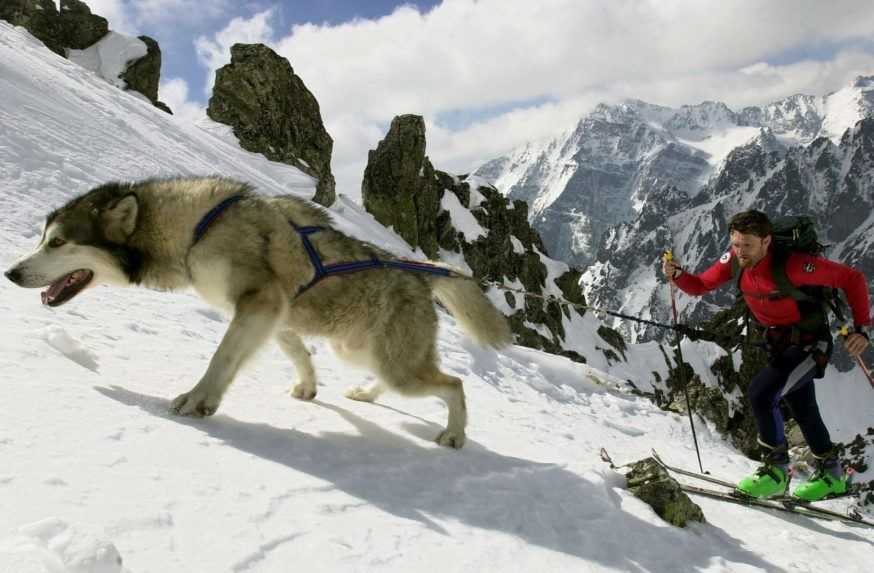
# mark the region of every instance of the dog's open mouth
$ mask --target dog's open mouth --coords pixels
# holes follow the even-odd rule
[[[64,276],[51,284],[49,288],[41,293],[42,303],[49,306],[53,307],[61,305],[67,302],[75,296],[85,288],[93,278],[93,272],[85,269],[80,269]]]

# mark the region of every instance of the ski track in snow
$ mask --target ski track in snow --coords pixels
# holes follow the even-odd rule
[[[287,395],[296,375],[277,347],[267,347],[231,387],[217,416],[201,420],[169,415],[169,401],[198,381],[222,335],[228,319],[190,295],[98,287],[55,310],[41,307],[38,292],[0,281],[0,365],[0,572],[120,573],[220,571],[284,572],[303,564],[316,571],[818,571],[868,571],[874,533],[854,527],[773,514],[696,498],[709,522],[680,529],[669,526],[624,489],[624,479],[597,459],[603,445],[619,462],[645,457],[654,445],[670,463],[691,468],[696,462],[687,420],[621,390],[627,377],[646,389],[653,368],[622,363],[607,372],[519,346],[497,354],[467,342],[450,317],[442,315],[439,348],[445,370],[464,378],[470,416],[468,445],[450,452],[432,442],[447,420],[445,408],[435,399],[405,399],[388,393],[375,405],[346,400],[341,393],[370,375],[339,362],[321,341],[309,341],[319,379],[319,397],[307,404]],[[286,167],[270,165],[197,128],[186,127],[39,46],[22,31],[0,21],[0,87],[8,104],[0,108],[0,171],[5,187],[0,197],[0,263],[4,267],[38,240],[43,215],[77,192],[111,178],[198,171],[204,167],[253,180],[267,192],[312,191],[309,179]],[[740,476],[753,467],[700,419],[696,420],[706,467],[719,476]],[[400,250],[399,241],[350,204],[339,201],[342,225]],[[581,347],[603,346],[603,342],[577,332]],[[587,314],[582,332],[594,333],[593,319]],[[659,351],[648,347],[640,354],[648,359]]]

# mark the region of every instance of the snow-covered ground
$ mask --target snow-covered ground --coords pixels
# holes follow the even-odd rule
[[[169,399],[190,388],[201,374],[226,326],[226,319],[191,295],[97,287],[57,310],[41,306],[38,291],[21,289],[4,280],[0,288],[0,573],[284,572],[301,568],[311,571],[816,571],[870,571],[874,531],[697,499],[709,523],[680,529],[668,525],[624,489],[624,479],[598,460],[598,449],[605,445],[617,461],[643,458],[653,446],[674,464],[691,467],[696,464],[687,420],[619,390],[617,378],[566,359],[519,347],[500,353],[476,347],[465,339],[450,317],[442,316],[439,346],[445,370],[465,379],[470,417],[468,445],[458,452],[439,447],[432,440],[445,422],[445,409],[437,400],[414,400],[387,395],[374,405],[346,400],[341,392],[367,375],[340,363],[322,343],[311,341],[321,385],[316,402],[297,402],[286,393],[295,380],[292,366],[276,348],[268,348],[232,387],[218,415],[199,421],[168,415]],[[267,193],[313,194],[312,180],[296,171],[243,151],[215,125],[187,126],[47,50],[21,30],[0,22],[0,267],[4,268],[37,241],[44,214],[74,195],[106,180],[186,173],[219,173],[252,181]],[[705,466],[716,475],[736,478],[754,466],[697,420]],[[399,252],[403,244],[342,197],[333,213],[343,227]],[[615,376],[647,380],[657,361],[657,348],[642,348],[649,360],[624,366]]]

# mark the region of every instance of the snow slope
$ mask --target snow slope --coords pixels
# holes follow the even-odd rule
[[[55,310],[40,306],[38,292],[0,281],[0,571],[4,573],[286,572],[303,566],[312,571],[868,571],[874,531],[699,500],[709,523],[684,530],[669,526],[624,489],[624,480],[600,462],[597,449],[605,444],[617,461],[640,459],[655,445],[669,461],[692,468],[696,460],[686,419],[619,390],[620,380],[587,366],[518,346],[501,353],[480,349],[465,339],[450,317],[442,316],[439,346],[445,370],[465,379],[470,417],[468,445],[461,451],[444,450],[431,441],[445,422],[445,408],[435,400],[414,400],[388,395],[373,405],[343,399],[342,391],[367,375],[340,363],[323,343],[311,341],[321,385],[316,402],[296,402],[285,392],[294,381],[293,368],[275,347],[268,348],[232,387],[218,415],[197,421],[167,414],[169,400],[196,382],[226,327],[226,319],[191,295],[98,288]],[[222,129],[184,125],[72,63],[55,56],[23,32],[0,21],[0,242],[0,268],[36,243],[44,213],[81,191],[111,179],[187,173],[219,173],[251,181],[267,193],[313,194],[312,180],[293,169],[241,151]],[[697,420],[706,465],[715,475],[740,476],[754,466]],[[344,228],[400,252],[403,245],[351,202],[341,199],[333,212]],[[650,378],[656,359],[626,366],[622,377]]]

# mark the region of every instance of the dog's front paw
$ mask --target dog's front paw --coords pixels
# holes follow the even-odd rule
[[[170,408],[171,412],[180,415],[196,417],[210,416],[216,413],[220,403],[221,398],[195,388],[191,391],[180,395],[172,401]]]
[[[371,387],[358,386],[347,388],[344,393],[345,397],[353,400],[365,402],[374,402],[378,396],[378,392],[375,392]]]
[[[443,431],[437,436],[436,441],[439,445],[456,449],[462,448],[466,440],[465,432],[454,432],[447,429]]]
[[[302,382],[297,384],[291,389],[290,394],[296,399],[309,401],[315,398],[317,391],[315,384],[311,383],[304,383]]]

